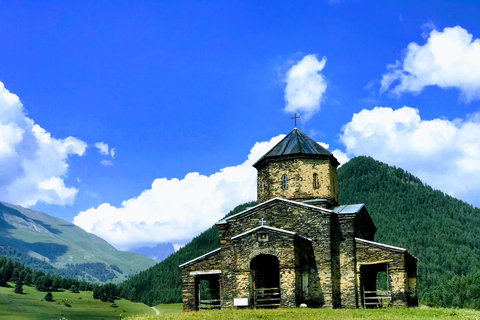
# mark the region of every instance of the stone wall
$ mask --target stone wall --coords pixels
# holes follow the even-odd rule
[[[257,202],[261,203],[276,197],[298,201],[318,198],[323,199],[330,199],[336,203],[338,202],[338,187],[336,170],[328,159],[302,158],[286,159],[281,161],[271,162],[267,165],[258,171],[257,180]],[[287,178],[287,188],[283,189],[283,183],[282,178],[285,174]],[[314,174],[317,174],[318,182],[318,186],[314,188]]]
[[[363,207],[355,216],[355,237],[371,241],[373,241],[376,230],[377,230],[372,220],[365,207]]]
[[[196,300],[196,296],[198,293],[198,279],[195,278],[204,275],[218,274],[221,280],[223,278],[222,269],[223,269],[222,262],[222,254],[221,250],[217,250],[196,261],[182,267],[182,276],[183,310],[188,311],[192,311],[197,310]],[[221,288],[222,284],[220,284]]]
[[[236,235],[252,229],[258,227],[260,218],[266,220],[265,225],[276,228],[292,231],[302,236],[312,239],[313,254],[315,261],[316,273],[312,276],[319,285],[318,291],[321,292],[324,307],[333,307],[332,292],[332,277],[331,232],[330,228],[331,218],[331,212],[316,207],[293,203],[279,199],[257,207],[238,216],[227,218],[229,234]],[[321,299],[317,295],[315,298],[317,302]]]
[[[220,282],[221,304],[221,308],[233,308],[233,300],[235,296],[233,288],[237,287],[236,286],[236,276],[234,254],[233,247],[231,241],[232,233],[228,223],[222,224],[216,224],[219,231],[220,245],[222,253],[222,259],[221,263],[223,272]]]
[[[388,266],[389,281],[392,297],[391,306],[410,306],[416,304],[416,296],[414,296],[416,292],[416,259],[411,256],[405,249],[395,247],[376,243],[369,243],[357,238],[356,242],[357,262],[357,282],[361,287],[363,283],[361,269],[362,265],[365,266],[377,264],[385,264]],[[364,298],[361,295],[363,291],[359,289],[359,302]]]
[[[337,308],[354,308],[358,307],[356,276],[356,254],[355,231],[355,214],[341,214],[333,216],[335,220],[332,237],[333,245],[336,249],[334,252],[340,256],[334,260],[339,265],[334,269],[338,271],[335,276],[337,284],[336,291],[334,294],[333,306]]]
[[[183,266],[182,271],[184,310],[196,310],[196,296],[198,280],[205,274],[212,272],[219,274],[221,308],[234,308],[234,298],[252,298],[252,282],[251,263],[254,258],[260,255],[268,255],[276,257],[279,263],[279,285],[281,289],[281,297],[280,306],[285,307],[293,307],[305,302],[311,307],[342,308],[353,308],[362,306],[362,266],[379,264],[388,265],[390,286],[392,293],[392,305],[415,305],[416,297],[416,259],[404,249],[372,242],[375,227],[364,207],[359,213],[339,214],[313,206],[280,199],[275,199],[233,216],[217,224],[220,238],[220,249]],[[367,236],[369,240],[357,239],[357,235]],[[265,227],[259,229],[262,218]],[[259,237],[260,233],[267,234],[266,238]],[[377,269],[369,269],[373,275]]]
[[[252,303],[253,296],[251,284],[252,280],[250,275],[252,259],[260,255],[270,255],[276,257],[279,262],[279,278],[281,298],[280,307],[292,307],[296,306],[296,289],[298,286],[296,276],[297,271],[300,267],[297,263],[301,260],[296,256],[295,247],[297,237],[291,234],[284,233],[267,229],[261,229],[261,233],[266,234],[268,239],[267,241],[258,241],[258,232],[253,232],[232,240],[234,251],[236,282],[235,298],[249,298]],[[310,242],[307,239],[302,241]]]

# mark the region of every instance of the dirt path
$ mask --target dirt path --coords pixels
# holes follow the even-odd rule
[[[159,315],[160,313],[160,311],[155,307],[151,307],[156,313],[156,315]]]

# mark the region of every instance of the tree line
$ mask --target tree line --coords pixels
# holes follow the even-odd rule
[[[53,297],[52,292],[64,290],[68,290],[73,293],[79,293],[79,291],[93,291],[93,295],[94,299],[99,299],[105,302],[113,302],[119,298],[118,289],[116,285],[110,283],[101,285],[91,283],[68,277],[63,277],[57,274],[55,275],[41,271],[37,271],[29,267],[25,267],[22,263],[4,257],[0,257],[0,286],[7,287],[9,282],[15,284],[14,293],[23,294],[23,286],[32,286],[38,291],[47,293],[45,297],[45,301],[53,301]]]
[[[115,265],[106,265],[108,264],[98,262],[94,263],[68,264],[63,268],[57,268],[46,262],[36,258],[34,258],[12,247],[0,245],[0,256],[2,256],[18,262],[34,270],[41,271],[46,273],[59,275],[63,277],[87,280],[90,282],[100,282],[105,283],[117,277],[114,271],[123,274],[123,273],[119,267]]]

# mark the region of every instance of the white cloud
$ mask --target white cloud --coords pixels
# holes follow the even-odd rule
[[[354,115],[351,121],[344,126],[340,138],[346,147],[346,151],[349,156],[367,155],[379,160],[402,168],[417,176],[431,186],[480,207],[478,196],[480,188],[480,113],[470,115],[466,120],[456,119],[452,121],[442,119],[422,120],[417,109],[405,107],[396,110],[377,107],[372,110],[364,110]]]
[[[382,76],[380,92],[385,92],[394,85],[390,92],[397,95],[407,92],[419,93],[427,86],[438,86],[442,88],[456,88],[460,90],[463,98],[468,101],[475,99],[480,99],[480,38],[472,41],[473,37],[463,28],[457,26],[452,28],[445,28],[442,32],[432,29],[426,44],[422,46],[412,42],[408,45],[403,62],[398,61],[394,64],[388,66],[388,72]],[[433,28],[434,24],[429,24],[426,28]]]
[[[256,199],[256,171],[251,165],[285,136],[281,135],[272,139],[268,142],[256,143],[251,150],[247,160],[239,165],[225,168],[216,173],[209,176],[202,175],[196,172],[188,173],[182,180],[161,178],[154,180],[150,189],[143,191],[138,197],[123,201],[119,208],[106,203],[79,213],[73,221],[76,225],[105,239],[119,249],[126,249],[146,243],[159,242],[172,242],[178,245],[184,244],[193,236],[203,231],[211,226],[237,205],[249,201]]]
[[[110,149],[107,143],[101,142],[97,142],[96,144],[95,142],[95,147],[98,149],[100,154],[104,156],[109,156],[113,159],[115,155],[115,148],[112,148]],[[100,163],[105,166],[112,166],[113,164],[114,163],[110,160],[104,160],[100,161]]]
[[[60,139],[53,138],[50,133],[42,128],[31,119],[26,116],[23,106],[18,96],[9,92],[0,81],[0,200],[24,206],[31,206],[40,201],[50,204],[68,204],[72,203],[77,192],[75,188],[66,186],[63,179],[66,175],[69,167],[67,160],[72,155],[84,155],[87,145],[84,141],[71,137]]]
[[[285,97],[286,105],[283,110],[288,113],[299,113],[302,117],[301,121],[307,121],[316,113],[320,110],[321,104],[326,90],[327,84],[325,77],[319,72],[323,70],[326,63],[325,56],[320,62],[315,55],[311,54],[306,56],[299,62],[290,68],[286,75],[285,81],[287,84],[285,90]]]
[[[103,155],[109,155],[109,148],[108,144],[107,144],[103,142],[97,142],[96,144],[95,142],[95,147],[98,149],[100,154]]]
[[[350,160],[350,159],[347,154],[342,151],[338,149],[336,149],[330,152],[333,154],[340,164],[339,167]],[[323,147],[328,150],[329,148],[329,144],[322,142],[316,142],[318,143]]]
[[[185,246],[185,244],[173,244],[173,245],[175,252],[179,250],[181,248]]]
[[[342,151],[338,149],[334,149],[336,150],[331,151],[332,153],[338,161],[340,163],[339,167],[341,166],[350,160],[350,159],[347,154]]]
[[[113,164],[114,163],[110,160],[104,160],[100,161],[101,164],[105,166],[112,166]]]

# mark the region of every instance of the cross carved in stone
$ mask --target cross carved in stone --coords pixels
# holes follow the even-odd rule
[[[259,222],[261,223],[261,226],[264,226],[264,223],[267,221],[262,218]]]

